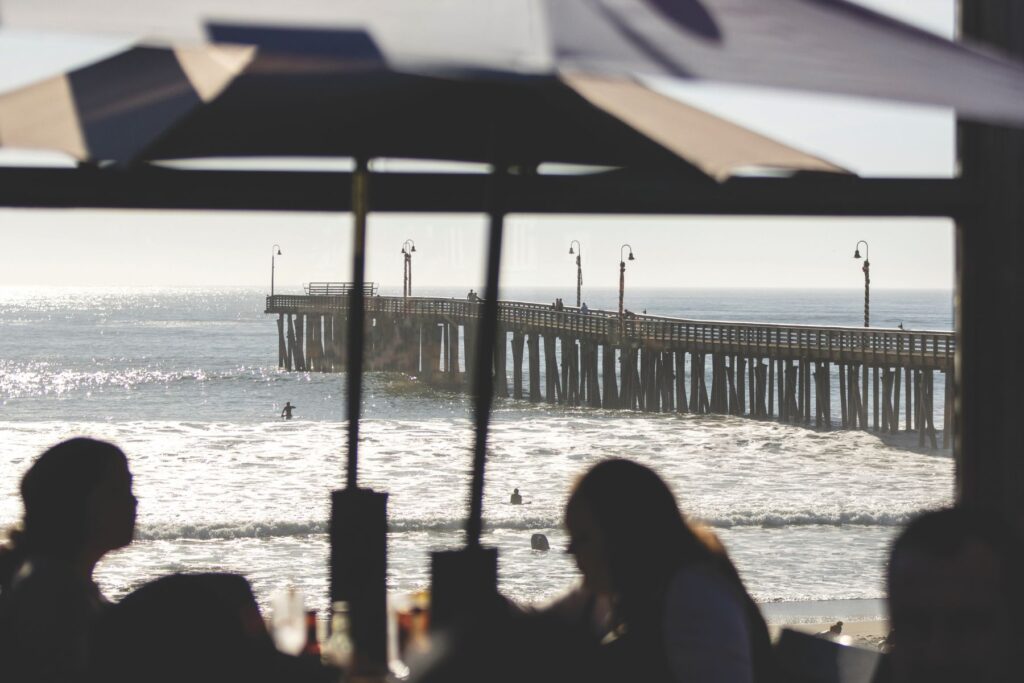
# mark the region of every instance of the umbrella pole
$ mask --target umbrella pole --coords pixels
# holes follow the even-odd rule
[[[497,601],[497,549],[481,547],[483,492],[484,488],[488,429],[494,393],[493,360],[497,339],[498,287],[505,213],[503,192],[505,168],[497,164],[489,182],[488,207],[490,228],[489,235],[486,282],[481,306],[473,382],[475,436],[469,518],[466,525],[466,547],[461,550],[432,553],[432,588],[431,627],[447,627],[460,616],[484,609]]]
[[[332,511],[330,525],[330,552],[331,602],[348,602],[354,655],[352,665],[354,673],[376,674],[387,671],[386,553],[387,533],[387,493],[358,488],[358,451],[365,317],[364,285],[365,279],[365,241],[368,210],[369,174],[367,161],[359,158],[352,181],[353,235],[353,283],[349,301],[347,357],[347,391],[348,447],[346,489],[332,491]]]

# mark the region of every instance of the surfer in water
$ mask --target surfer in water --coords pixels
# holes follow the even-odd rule
[[[284,419],[288,420],[292,419],[292,413],[295,407],[286,401],[286,403],[281,413],[281,415]]]
[[[523,501],[518,488],[515,488],[510,498],[510,503],[513,505],[521,505]]]

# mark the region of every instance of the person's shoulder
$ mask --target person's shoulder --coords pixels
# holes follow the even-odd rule
[[[4,610],[24,627],[31,628],[35,622],[50,624],[54,614],[69,622],[89,622],[98,617],[109,604],[93,581],[76,577],[69,572],[45,565],[28,567],[9,588],[4,591]]]

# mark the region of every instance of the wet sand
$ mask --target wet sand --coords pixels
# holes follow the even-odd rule
[[[835,601],[821,601],[764,603],[760,606],[768,624],[772,638],[776,640],[782,628],[789,628],[807,633],[815,634],[824,632],[837,621],[842,621],[842,641],[850,644],[879,650],[890,630],[884,600],[840,600]]]

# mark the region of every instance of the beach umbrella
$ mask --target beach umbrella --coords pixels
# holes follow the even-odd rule
[[[191,51],[136,47],[103,61],[0,96],[0,146],[60,150],[80,160],[128,162],[177,158],[234,157],[393,157],[505,163],[532,168],[545,161],[616,167],[671,169],[698,182],[706,175],[721,180],[740,170],[762,168],[804,171],[842,172],[837,166],[658,93],[633,79],[574,75],[525,75],[513,72],[480,72],[439,75],[406,74],[387,67],[376,44],[362,32],[289,30],[223,31],[225,40],[261,42],[260,49],[221,44],[202,46]]]
[[[1024,69],[1017,63],[988,52],[948,41],[843,0],[448,0],[426,3],[416,0],[244,0],[181,0],[170,5],[154,0],[47,0],[0,0],[0,20],[4,26],[48,30],[102,31],[166,41],[205,40],[207,22],[296,26],[363,31],[374,39],[390,67],[407,70],[479,69],[532,74],[579,72],[603,75],[660,75],[890,99],[953,107],[961,117],[996,123],[1024,123]]]
[[[254,51],[252,47],[200,45],[176,48],[133,47],[117,55],[22,88],[0,95],[0,146],[29,149],[43,149],[63,152],[80,161],[129,161],[175,122],[215,98],[252,58]]]

